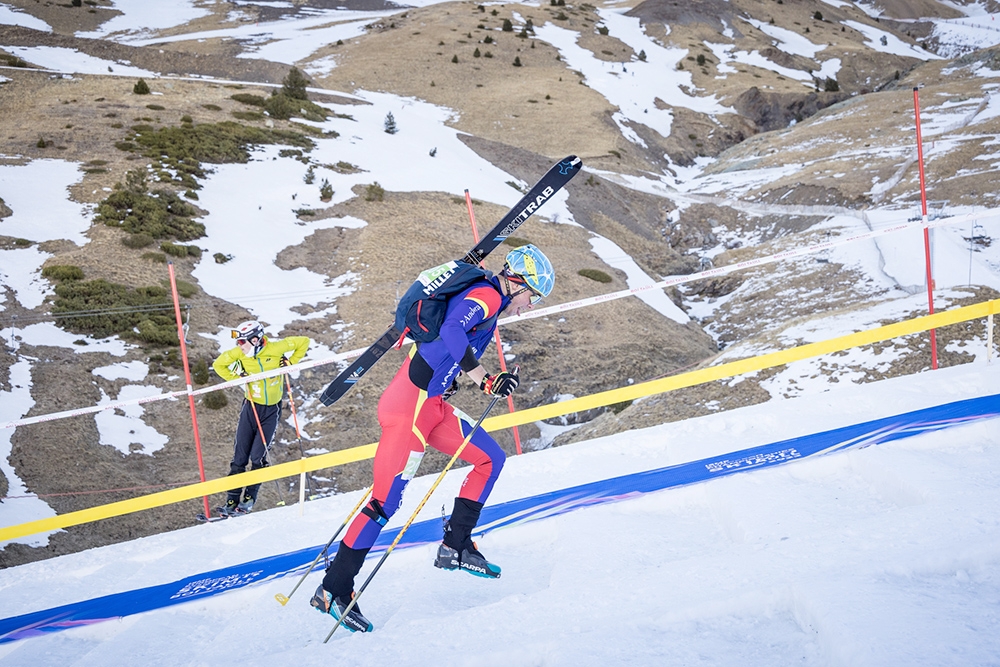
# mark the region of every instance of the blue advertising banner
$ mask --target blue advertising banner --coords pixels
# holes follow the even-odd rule
[[[617,501],[656,491],[707,481],[727,475],[773,466],[808,457],[854,448],[860,448],[1000,416],[1000,393],[938,406],[686,463],[594,482],[495,505],[484,508],[476,534],[561,514],[597,504]],[[118,593],[0,620],[0,644],[131,615],[203,598],[293,573],[302,574],[323,546],[312,547],[188,577],[175,582]],[[441,541],[441,520],[430,520],[412,524],[397,549]],[[381,554],[396,538],[399,528],[382,532],[370,556]]]

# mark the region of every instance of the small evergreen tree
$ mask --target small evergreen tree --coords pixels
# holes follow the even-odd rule
[[[502,26],[502,31],[507,32],[513,32],[513,26],[511,20],[504,18]]]
[[[136,83],[133,88],[133,93],[139,95],[146,95],[151,93],[150,89],[148,85],[144,80],[145,79],[140,78]]]
[[[325,202],[333,198],[334,191],[331,185],[328,180],[324,178],[323,182],[320,188],[320,196],[321,200]]]
[[[389,134],[395,134],[398,130],[393,114],[390,112],[388,112],[384,122],[384,131]]]
[[[515,59],[512,64],[516,67],[521,67],[522,65],[519,56],[516,56]]]
[[[641,50],[639,54],[638,55],[638,59],[645,62],[647,57],[647,56],[644,50]]]
[[[308,95],[306,89],[310,81],[298,68],[292,67],[287,76],[283,79],[281,92],[286,96],[295,99],[304,100],[308,100]]]

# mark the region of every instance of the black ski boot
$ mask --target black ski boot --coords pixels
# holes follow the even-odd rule
[[[443,543],[439,547],[434,563],[436,567],[447,570],[463,570],[477,576],[488,578],[500,578],[502,568],[492,563],[488,562],[471,538],[471,534],[479,518],[483,505],[477,502],[461,498],[456,498],[453,512],[449,520],[445,523]]]
[[[353,597],[353,593],[349,596],[335,597],[320,585],[310,600],[310,604],[320,612],[329,614],[338,620],[344,615],[344,611],[350,604]],[[342,624],[346,628],[352,632],[369,632],[373,631],[373,625],[362,614],[359,607],[356,603],[347,614]]]
[[[323,582],[310,601],[311,605],[324,613],[328,613],[339,620],[352,600],[354,592],[354,580],[362,566],[369,549],[353,549],[341,543],[333,561],[327,570]],[[353,632],[371,632],[374,626],[363,616],[356,604],[347,615],[342,624]]]

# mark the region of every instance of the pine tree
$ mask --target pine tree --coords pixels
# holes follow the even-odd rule
[[[389,134],[395,134],[398,130],[393,114],[390,112],[388,112],[384,124],[384,131]]]
[[[287,76],[283,79],[281,92],[286,96],[293,99],[308,100],[308,96],[306,88],[311,82],[302,72],[295,67],[292,67]]]

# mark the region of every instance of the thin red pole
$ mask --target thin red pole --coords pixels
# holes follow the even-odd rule
[[[466,202],[475,242],[479,243],[479,236],[471,199],[469,189],[465,189],[465,196]],[[494,338],[498,353],[501,371],[506,372],[507,368],[503,352],[501,337],[498,329],[494,329]],[[518,455],[522,454],[522,447],[517,426],[513,426],[512,428],[516,449]],[[507,400],[510,413],[514,413],[515,411],[512,395],[508,395]]]
[[[915,115],[916,136],[921,197],[924,244],[925,254],[925,264],[929,314],[934,314],[933,293],[934,285],[932,275],[930,242],[929,240],[928,215],[924,166],[923,159],[918,87],[913,88]],[[931,357],[932,369],[938,369],[936,338],[936,329],[929,329],[931,348]]]
[[[172,262],[168,262],[168,267],[176,322],[185,376],[188,399],[193,428],[194,440],[196,449],[201,482],[206,481],[198,426],[190,372],[179,302],[174,269]],[[205,516],[210,516],[208,496],[203,496]]]

